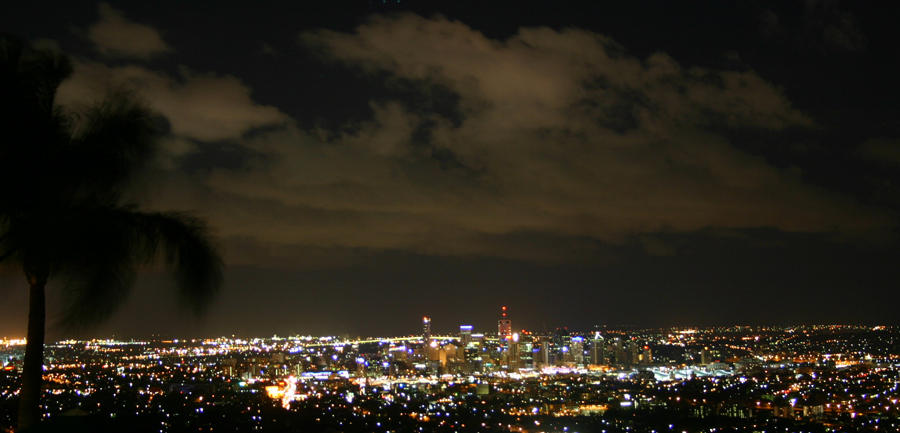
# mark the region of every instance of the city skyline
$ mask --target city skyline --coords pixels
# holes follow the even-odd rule
[[[70,333],[55,339],[61,341],[85,339],[104,340],[182,339],[193,340],[204,340],[212,338],[236,338],[253,339],[313,337],[317,338],[334,337],[350,341],[371,339],[389,341],[397,339],[419,339],[425,342],[432,338],[443,340],[470,338],[474,335],[509,342],[523,335],[571,335],[588,336],[610,332],[674,330],[684,330],[691,332],[701,329],[779,329],[823,327],[879,329],[897,325],[874,322],[843,323],[835,322],[824,322],[820,323],[804,322],[758,323],[750,324],[737,322],[713,324],[684,323],[680,324],[664,324],[649,326],[630,323],[607,323],[599,322],[586,326],[572,326],[560,317],[554,326],[531,327],[517,320],[507,305],[495,306],[494,317],[480,317],[473,320],[462,320],[451,318],[437,321],[429,315],[419,316],[419,321],[408,323],[406,328],[393,332],[372,332],[373,327],[369,327],[370,332],[355,333],[346,331],[322,332],[305,332],[301,330],[261,333],[236,332],[221,334],[205,334],[201,332],[171,333],[157,332],[146,334],[117,332],[109,334],[98,333],[95,328],[79,333]],[[22,335],[0,335],[0,344],[12,341],[25,341]]]
[[[500,325],[493,337],[473,332],[464,324],[457,335],[431,336],[426,315],[420,335],[359,340],[333,337],[291,336],[236,338],[114,340],[110,339],[68,340],[47,344],[50,355],[45,366],[47,426],[81,426],[94,432],[99,428],[173,432],[207,430],[286,432],[331,430],[368,432],[381,429],[411,431],[524,431],[536,426],[542,431],[652,432],[657,431],[805,431],[816,433],[843,431],[875,432],[896,429],[900,407],[896,343],[900,337],[900,327],[825,326],[755,327],[632,330],[612,328],[586,334],[561,330],[542,334],[523,333],[507,340]],[[15,400],[22,342],[0,341],[0,402]],[[14,417],[0,409],[0,426],[10,425]],[[82,407],[91,413],[71,410]]]
[[[898,324],[900,237],[900,85],[894,21],[898,6],[847,2],[734,3],[645,1],[631,3],[427,2],[357,0],[344,3],[267,4],[250,9],[245,3],[15,2],[0,19],[0,29],[42,49],[61,52],[72,60],[74,72],[59,88],[56,105],[73,112],[114,86],[132,91],[155,112],[165,130],[158,153],[123,197],[147,210],[184,210],[207,222],[225,260],[224,285],[200,318],[181,308],[171,280],[155,267],[141,269],[133,294],[106,323],[80,330],[56,326],[64,299],[52,279],[48,291],[48,338],[114,335],[397,334],[429,315],[438,329],[459,322],[490,330],[499,305],[508,305],[523,329],[588,328],[599,323],[642,327],[822,323]],[[0,335],[25,335],[27,284],[19,269],[0,263]]]
[[[579,1],[361,0],[279,2],[92,0],[11,0],[0,15],[0,431],[5,433],[72,432],[614,433],[875,432],[900,430],[900,57],[898,53],[900,4],[840,0],[736,1],[696,0]]]

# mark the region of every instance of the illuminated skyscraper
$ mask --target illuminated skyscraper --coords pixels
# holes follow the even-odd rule
[[[464,348],[468,346],[471,341],[472,332],[473,326],[471,325],[460,325],[459,330],[459,337],[460,345]]]
[[[628,358],[628,352],[621,338],[616,337],[613,342],[612,350],[614,351],[612,356],[616,365],[623,366],[627,365],[631,362]]]
[[[652,353],[651,348],[647,345],[645,345],[643,349],[643,353],[641,355],[641,364],[646,365],[651,364],[652,362]]]
[[[550,366],[550,340],[546,339],[542,339],[540,347],[540,363],[542,367]]]
[[[467,361],[466,350],[472,342],[472,333],[473,325],[460,325],[459,330],[459,341],[457,353],[457,358],[463,362]]]
[[[498,321],[498,336],[501,342],[508,342],[512,336],[512,332],[511,321],[509,318],[507,310],[507,306],[501,306],[501,313],[500,318]]]
[[[584,365],[584,358],[583,337],[576,336],[571,338],[570,349],[573,361],[578,365]]]
[[[427,316],[423,316],[423,339],[426,344],[428,344],[428,343],[431,338],[431,318]]]
[[[592,341],[591,354],[591,363],[594,364],[601,365],[605,363],[604,356],[603,340],[599,333],[595,333],[594,337]]]
[[[507,359],[508,364],[508,368],[510,371],[514,371],[520,367],[519,339],[519,333],[513,333],[510,338],[508,343],[509,347]]]

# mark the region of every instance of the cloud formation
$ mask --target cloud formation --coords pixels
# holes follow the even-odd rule
[[[846,198],[804,183],[798,173],[777,168],[729,143],[728,131],[814,128],[813,120],[795,108],[779,89],[754,73],[684,67],[662,52],[638,59],[607,37],[579,29],[524,28],[506,40],[493,40],[459,22],[403,15],[375,18],[350,33],[320,31],[301,35],[303,47],[321,52],[323,61],[340,63],[370,79],[405,80],[425,96],[453,94],[449,101],[421,106],[402,99],[372,99],[371,120],[346,124],[336,130],[304,129],[277,108],[255,103],[250,88],[235,77],[193,72],[184,68],[174,75],[134,65],[114,66],[83,60],[77,62],[74,76],[60,87],[59,103],[72,107],[95,98],[111,85],[134,88],[171,123],[173,135],[167,141],[170,172],[152,206],[199,211],[233,247],[229,253],[231,263],[301,263],[307,255],[324,266],[365,256],[358,251],[390,250],[432,255],[485,256],[546,262],[600,257],[603,245],[637,241],[650,254],[672,255],[677,252],[654,237],[654,233],[767,227],[796,232],[860,231],[883,223],[880,215]],[[201,173],[178,170],[179,158],[215,159],[222,141],[237,148],[240,161],[227,167],[210,164]],[[214,143],[199,150],[196,142]]]
[[[100,3],[98,8],[99,12],[99,20],[88,29],[88,37],[93,42],[100,53],[115,57],[146,59],[168,52],[172,49],[165,43],[159,31],[152,27],[128,20],[121,12],[115,9],[107,3]]]
[[[723,131],[746,128],[777,131],[790,127],[814,127],[812,120],[794,108],[780,90],[754,73],[683,67],[663,53],[636,59],[603,35],[572,29],[524,28],[506,41],[493,40],[459,22],[404,15],[376,18],[351,33],[325,31],[303,34],[301,43],[324,54],[324,61],[337,61],[377,77],[384,73],[417,83],[425,92],[439,85],[458,95],[457,117],[409,107],[403,100],[372,100],[372,120],[348,126],[336,134],[290,126],[244,138],[240,144],[260,157],[237,170],[218,169],[206,176],[202,195],[180,186],[172,187],[162,201],[174,207],[203,206],[224,236],[278,247],[388,249],[440,255],[478,255],[545,261],[594,254],[598,243],[620,243],[637,235],[652,254],[673,254],[669,248],[642,234],[761,227],[803,232],[851,231],[881,224],[880,216],[850,200],[804,183],[796,172],[780,170],[732,146]]]
[[[97,62],[77,61],[73,76],[61,85],[58,94],[58,101],[61,105],[74,107],[95,100],[111,88],[120,87],[134,89],[157,111],[167,118],[176,137],[202,141],[212,141],[238,138],[244,133],[254,128],[273,125],[286,121],[287,117],[275,107],[260,105],[252,100],[251,90],[236,77],[197,73],[184,68],[175,76],[134,65],[113,67]]]

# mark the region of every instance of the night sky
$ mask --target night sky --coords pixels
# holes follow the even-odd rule
[[[225,287],[204,316],[196,319],[178,306],[171,281],[161,271],[147,268],[121,312],[86,335],[410,334],[420,329],[421,316],[430,315],[439,333],[469,322],[479,331],[495,331],[498,306],[508,304],[515,329],[589,328],[596,324],[639,326],[822,323],[897,323],[900,297],[900,112],[898,3],[814,1],[792,2],[488,2],[379,0],[342,2],[69,2],[4,5],[0,30],[72,56],[76,72],[59,89],[58,104],[74,112],[101,97],[110,86],[133,88],[169,125],[161,151],[130,194],[146,208],[188,210],[210,222],[226,260]],[[0,269],[0,336],[21,336],[25,330],[26,280],[16,269]],[[50,339],[73,333],[51,326]]]

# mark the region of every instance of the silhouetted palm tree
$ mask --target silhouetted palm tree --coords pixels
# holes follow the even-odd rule
[[[14,38],[0,35],[0,260],[21,265],[29,285],[29,314],[18,423],[20,431],[39,423],[45,317],[45,286],[49,279],[63,288],[63,324],[88,324],[106,318],[127,295],[139,267],[159,257],[172,267],[180,293],[197,310],[221,284],[221,261],[201,221],[182,213],[143,213],[134,206],[123,202],[122,189],[152,154],[161,130],[158,119],[126,92],[113,93],[78,116],[67,115],[54,102],[56,90],[72,69],[67,58],[59,53],[32,48]]]

